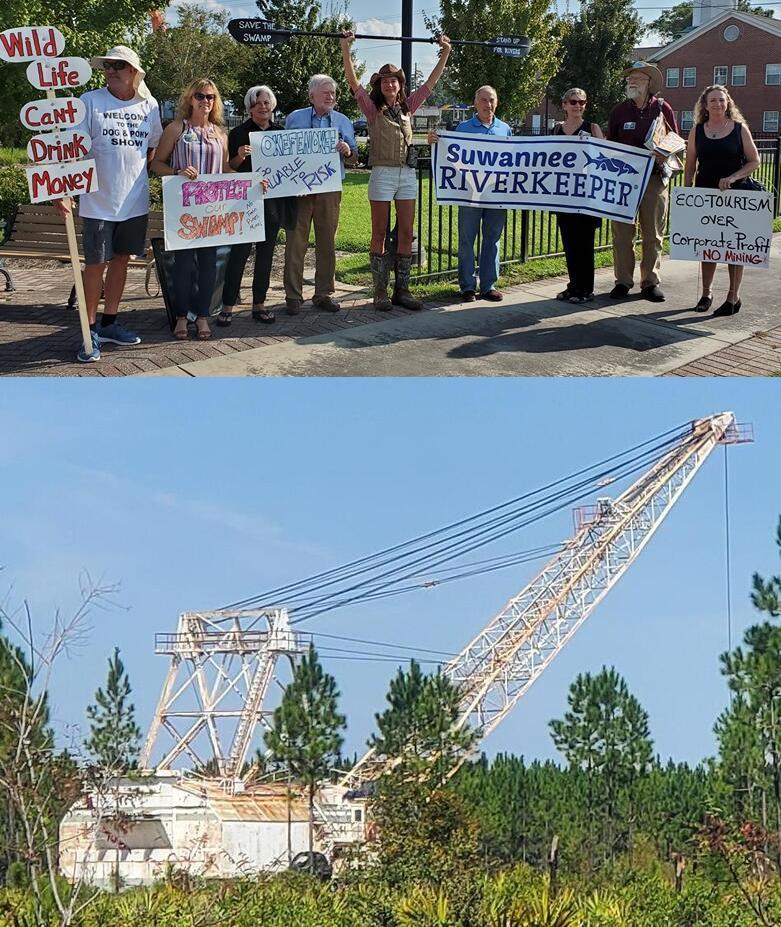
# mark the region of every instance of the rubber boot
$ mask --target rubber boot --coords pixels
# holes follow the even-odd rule
[[[374,309],[380,311],[391,311],[392,305],[388,297],[389,266],[387,256],[383,254],[370,254],[370,264],[374,286],[373,305]]]
[[[418,311],[423,309],[423,303],[413,297],[409,289],[410,282],[411,262],[411,255],[397,255],[395,265],[395,282],[392,300],[393,304],[401,306],[409,310]]]

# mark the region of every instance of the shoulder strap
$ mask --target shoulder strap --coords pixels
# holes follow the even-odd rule
[[[742,164],[745,164],[747,160],[745,156],[742,135],[742,124],[736,121],[735,124],[735,128],[738,129],[738,143],[740,159]]]

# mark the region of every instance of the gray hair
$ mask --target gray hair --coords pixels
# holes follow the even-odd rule
[[[277,106],[277,99],[271,88],[266,85],[257,85],[250,88],[245,95],[244,100],[245,109],[248,115],[251,109],[255,104],[260,94],[265,92],[269,96],[272,106],[272,110],[276,110]]]
[[[337,90],[337,83],[331,76],[324,74],[315,74],[310,79],[308,83],[308,96],[313,92],[326,84],[330,84],[333,88],[335,94]]]
[[[475,91],[474,99],[476,100],[482,91],[488,91],[493,94],[498,102],[498,94],[495,88],[489,85],[483,85]]]
[[[562,103],[568,100],[573,96],[577,95],[587,99],[588,97],[587,93],[583,89],[576,87],[572,87],[567,90],[562,94],[561,101]]]

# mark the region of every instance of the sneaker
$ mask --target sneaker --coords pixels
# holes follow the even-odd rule
[[[137,335],[127,330],[119,322],[115,322],[107,326],[98,328],[97,335],[99,344],[106,343],[110,343],[122,346],[138,345],[142,339]]]
[[[91,331],[92,341],[92,350],[90,353],[86,353],[83,341],[77,354],[77,361],[84,363],[95,362],[100,360],[101,356],[98,337],[95,331]]]
[[[298,315],[301,312],[302,300],[290,298],[286,298],[286,314],[292,316]]]
[[[624,298],[628,295],[630,291],[630,287],[623,284],[619,284],[617,283],[611,291],[609,295],[611,299],[620,299]]]
[[[331,297],[326,295],[326,296],[315,297],[312,301],[315,308],[322,311],[331,312],[338,312],[340,309],[340,304],[332,299]]]

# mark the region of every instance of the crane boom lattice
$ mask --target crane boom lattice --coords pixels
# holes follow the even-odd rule
[[[499,613],[442,670],[461,691],[460,713],[455,727],[472,726],[484,737],[493,731],[564,646],[640,553],[714,448],[720,444],[742,443],[752,440],[750,430],[736,424],[733,413],[726,412],[693,422],[689,433],[616,499],[600,498],[595,506],[576,509],[576,533],[521,592],[509,600]],[[372,749],[340,782],[347,788],[355,788],[363,781],[375,779],[400,759],[380,757]]]

